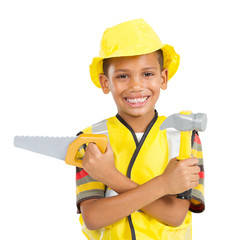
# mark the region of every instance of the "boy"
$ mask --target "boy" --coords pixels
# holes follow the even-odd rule
[[[179,57],[171,46],[162,44],[159,38],[144,20],[140,19],[126,22],[107,29],[104,33],[101,43],[100,57],[94,58],[90,70],[92,80],[97,87],[101,87],[105,94],[111,92],[119,113],[114,117],[102,121],[84,130],[83,133],[95,133],[108,135],[108,144],[105,154],[101,153],[97,146],[91,143],[87,147],[83,157],[83,148],[79,150],[77,158],[83,158],[83,169],[77,168],[77,204],[83,231],[88,239],[133,239],[164,239],[168,240],[175,239],[191,239],[191,211],[200,212],[204,211],[203,182],[198,173],[202,176],[202,158],[199,163],[197,158],[193,157],[180,161],[175,158],[178,154],[179,143],[178,139],[179,133],[175,131],[171,132],[158,129],[166,117],[159,116],[154,108],[160,93],[160,89],[165,90],[169,79],[176,73],[179,63]],[[185,200],[175,197],[180,193],[192,188],[192,200]],[[199,136],[193,132],[193,147],[197,147],[198,153],[201,153]]]

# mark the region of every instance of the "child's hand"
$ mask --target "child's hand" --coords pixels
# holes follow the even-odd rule
[[[83,169],[93,178],[105,184],[107,180],[111,175],[117,171],[116,166],[115,168],[114,155],[112,149],[109,143],[110,142],[108,142],[105,153],[103,154],[99,149],[96,144],[92,143],[89,143],[86,149],[82,164],[83,165]]]
[[[195,187],[199,184],[199,177],[198,173],[200,172],[200,168],[195,165],[198,163],[198,159],[194,157],[192,157],[187,159],[179,161],[175,158],[171,159],[164,172],[161,176],[163,179],[165,186],[167,189],[164,191],[168,191],[168,194],[172,195],[181,193]]]

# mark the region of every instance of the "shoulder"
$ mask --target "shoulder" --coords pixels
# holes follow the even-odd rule
[[[165,131],[161,129],[160,128],[161,124],[163,123],[166,118],[166,116],[160,115],[162,116],[159,115],[157,119],[155,124],[159,131],[163,133],[164,135],[166,131]]]
[[[111,117],[100,121],[95,123],[90,126],[85,128],[78,133],[77,136],[83,133],[86,134],[107,134],[107,126],[109,122],[113,122],[117,120],[118,119],[114,116],[115,117]]]
[[[160,115],[162,116],[158,115],[157,122],[161,124],[162,124],[162,123],[166,118],[166,116]]]

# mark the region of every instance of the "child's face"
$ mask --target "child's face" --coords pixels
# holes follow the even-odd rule
[[[168,71],[166,68],[161,72],[156,53],[151,53],[143,55],[128,57],[120,57],[111,59],[107,77],[104,74],[100,75],[100,82],[104,93],[108,93],[111,92],[118,109],[118,113],[124,118],[131,117],[138,117],[150,114],[154,114],[155,105],[158,99],[160,93],[160,89],[167,89]]]

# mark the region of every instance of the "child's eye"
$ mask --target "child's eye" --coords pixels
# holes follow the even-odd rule
[[[145,78],[146,77],[149,77],[155,75],[153,73],[149,72],[143,74]]]
[[[124,79],[128,77],[126,74],[120,74],[122,75],[118,75],[117,78],[122,79]]]

